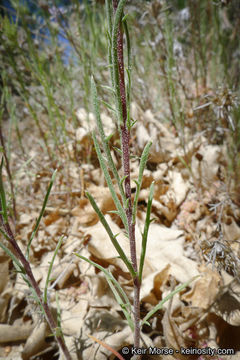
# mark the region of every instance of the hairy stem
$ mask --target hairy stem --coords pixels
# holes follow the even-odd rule
[[[137,263],[136,249],[135,232],[135,224],[132,220],[132,210],[131,189],[130,166],[130,130],[127,123],[127,106],[124,73],[123,39],[123,34],[121,21],[118,26],[117,37],[117,55],[118,71],[119,93],[120,91],[122,121],[120,121],[120,125],[122,149],[122,157],[124,174],[125,180],[124,185],[125,189],[125,193],[128,205],[126,211],[127,218],[128,224],[130,248],[131,259],[134,270],[136,273],[138,272]],[[133,279],[134,285],[134,324],[135,322],[134,331],[134,346],[139,349],[140,343],[140,304],[139,300],[140,296],[140,283],[138,275]],[[112,0],[113,8],[115,13],[116,13],[119,1],[117,0]]]

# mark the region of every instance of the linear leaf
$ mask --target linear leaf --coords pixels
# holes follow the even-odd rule
[[[108,143],[114,134],[112,133],[106,137],[105,140],[107,143]]]
[[[113,93],[114,93],[114,89],[112,87],[105,85],[100,85],[102,88],[107,90]]]
[[[110,110],[115,114],[116,114],[116,111],[110,104],[103,100],[100,101]]]
[[[131,317],[130,310],[131,312],[131,305],[127,296],[122,288],[118,282],[111,273],[111,272],[107,270],[100,265],[93,261],[77,253],[74,253],[75,255],[101,270],[105,275],[109,285],[118,303],[121,307],[124,314],[132,331],[133,331],[134,327],[133,321]]]
[[[154,191],[154,182],[151,183],[150,190],[148,200],[146,217],[145,221],[144,230],[142,237],[142,242],[141,253],[139,269],[139,279],[141,284],[142,279],[142,275],[145,257],[147,244],[147,240],[149,227],[151,222],[150,218],[151,214],[151,210],[153,197]]]
[[[112,198],[115,204],[118,211],[119,211],[119,215],[123,223],[126,230],[127,232],[128,230],[128,224],[126,214],[124,211],[120,201],[114,188],[111,178],[104,160],[97,140],[94,131],[92,135],[93,138],[95,147],[100,165],[102,169],[108,186],[112,196]],[[119,180],[119,185],[120,183],[120,178]]]
[[[129,131],[131,127],[132,127],[130,114],[131,94],[131,77],[132,63],[131,46],[129,33],[127,24],[126,20],[127,16],[127,13],[123,18],[122,20],[125,33],[126,36],[127,52],[128,65],[126,70],[127,76],[126,96],[127,102],[127,124]]]
[[[8,220],[7,209],[6,199],[4,187],[2,178],[3,160],[3,156],[1,161],[0,168],[0,191],[1,205],[2,211],[1,211],[3,218],[4,223],[7,223]]]
[[[113,15],[112,2],[111,0],[105,0],[107,18],[108,28],[107,32],[108,44],[108,63],[110,67],[110,71],[112,87],[114,85],[113,82],[113,75],[112,56],[112,41],[111,37],[112,31],[112,17]]]
[[[133,278],[136,276],[135,272],[131,263],[128,259],[126,255],[121,247],[119,243],[116,239],[116,235],[114,235],[112,231],[103,214],[90,193],[86,192],[86,196],[87,196],[93,208],[97,214],[102,224],[107,232],[112,243],[119,255],[129,270]]]
[[[121,156],[122,154],[122,150],[115,146],[113,147],[115,151],[117,151]]]
[[[59,240],[55,250],[51,261],[49,266],[46,280],[45,284],[44,293],[44,302],[47,303],[48,287],[48,285],[50,281],[50,277],[52,270],[55,258],[64,238],[64,235],[62,235]]]
[[[129,175],[126,175],[122,177],[121,180],[121,184],[123,184],[125,180],[128,176]]]
[[[117,182],[123,203],[127,200],[126,199],[123,187],[120,181],[120,178],[116,167],[112,158],[111,152],[109,147],[108,142],[109,141],[105,134],[102,123],[100,114],[99,103],[96,86],[96,85],[92,76],[91,83],[91,89],[92,97],[96,119],[96,122],[98,130],[101,140],[104,152],[107,158],[109,168],[110,168]]]
[[[23,273],[24,275],[25,271],[23,267],[19,261],[15,256],[4,244],[0,242],[0,246],[5,252],[12,260],[13,262],[16,267],[17,271]],[[0,231],[5,237],[5,233],[2,230],[1,228]]]
[[[57,307],[57,327],[56,332],[57,336],[59,336],[63,337],[63,333],[61,325],[61,310],[60,305],[58,292],[56,292],[56,297],[55,295]]]
[[[136,217],[137,208],[138,200],[142,182],[143,174],[145,168],[149,153],[152,143],[150,140],[145,146],[140,160],[139,171],[138,179],[136,183],[137,185],[136,191],[133,204],[133,214],[132,219],[133,223],[135,223]]]
[[[196,275],[198,276],[195,276],[188,281],[181,285],[180,285],[173,291],[169,294],[157,305],[146,315],[142,321],[141,326],[143,326],[153,314],[160,310],[165,302],[166,302],[170,299],[176,294],[184,289],[193,281],[199,277],[200,277],[200,275]]]
[[[29,241],[27,247],[26,258],[28,259],[29,257],[30,247],[33,239],[38,229],[39,225],[44,213],[47,203],[49,197],[53,184],[54,181],[56,176],[57,170],[55,170],[53,174],[49,185],[47,191],[40,214],[37,220],[36,224],[32,233]]]

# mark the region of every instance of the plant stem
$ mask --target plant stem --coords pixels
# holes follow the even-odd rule
[[[57,327],[54,319],[48,304],[43,301],[43,295],[35,279],[31,269],[30,264],[22,252],[19,246],[16,241],[13,233],[8,222],[5,222],[2,213],[1,215],[2,210],[2,206],[0,204],[0,223],[6,234],[16,257],[20,260],[25,271],[29,281],[37,296],[40,304],[43,309],[45,313],[45,317],[53,334],[54,334],[57,341],[64,355],[66,360],[71,360],[71,356],[61,335],[59,335],[56,332]]]
[[[7,154],[7,152],[3,135],[2,131],[2,127],[0,123],[0,143],[2,147],[3,151],[3,154],[6,166],[6,170],[8,175],[10,186],[12,199],[13,213],[14,222],[14,226],[16,225],[17,215],[16,206],[16,202],[14,188],[12,175],[10,169],[9,160]]]
[[[118,28],[117,37],[117,51],[118,73],[119,86],[121,102],[122,112],[122,122],[120,121],[121,140],[122,148],[122,156],[123,166],[125,181],[124,180],[125,193],[128,205],[126,211],[128,225],[130,248],[131,261],[135,272],[138,273],[137,262],[136,250],[135,231],[135,223],[133,223],[132,214],[131,186],[130,169],[130,130],[127,123],[127,107],[125,86],[124,73],[123,41],[123,37],[122,24],[120,23]],[[134,310],[134,347],[139,348],[140,344],[140,282],[137,274],[133,280],[134,288],[134,302],[133,306]],[[118,6],[118,0],[112,0],[113,7],[115,14]]]

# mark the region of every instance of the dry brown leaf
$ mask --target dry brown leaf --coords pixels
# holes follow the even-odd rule
[[[67,282],[76,269],[78,269],[76,264],[70,261],[66,262],[61,262],[60,266],[56,269],[53,272],[51,278],[55,280],[56,282],[56,284],[59,289],[63,289],[66,285]]]
[[[196,307],[184,306],[182,302],[179,302],[178,306],[173,309],[172,315],[181,332],[184,332],[189,329],[190,331],[188,331],[189,335],[192,336],[191,332],[192,332],[192,327],[194,327],[197,321],[203,313],[202,309]],[[194,329],[195,334],[194,334],[196,337],[196,329]]]
[[[169,161],[175,148],[179,143],[178,139],[168,130],[166,126],[155,120],[151,110],[147,110],[143,115],[143,121],[141,124],[139,121],[136,131],[136,135],[138,146],[142,150],[147,142],[151,140],[153,143],[150,154],[150,161],[154,163],[159,163],[164,161]]]
[[[239,336],[240,326],[233,326],[228,323],[214,313],[210,313],[208,316],[207,320],[209,324],[209,335],[208,340],[209,338],[208,346],[212,347],[213,348],[228,348],[232,349],[236,351],[239,349]]]
[[[6,254],[1,248],[0,250],[0,296],[3,291],[8,283],[9,279],[9,266],[10,260],[8,256]]]
[[[197,264],[193,261],[184,256],[184,252],[183,247],[184,241],[183,232],[180,230],[168,228],[154,223],[150,226],[148,238],[146,259],[144,267],[144,276],[153,276],[154,272],[162,270],[166,265],[171,264],[171,274],[180,282],[184,282],[188,280],[193,276],[198,275]]]
[[[22,226],[29,225],[34,218],[32,215],[31,213],[31,215],[26,213],[22,213],[20,216],[19,221],[19,226]]]
[[[194,307],[198,307],[203,309],[207,309],[214,301],[219,290],[219,285],[221,278],[217,272],[212,270],[208,267],[204,267],[199,271],[203,272],[201,278],[197,279],[190,291],[182,296],[182,299],[190,303]]]
[[[231,325],[240,327],[240,285],[239,281],[236,279],[228,286],[227,291],[226,291],[219,297],[218,298],[213,308],[215,313],[222,318],[228,323]]]
[[[82,329],[84,326],[84,320],[87,314],[88,314],[89,306],[89,301],[81,296],[78,300],[77,298],[77,303],[73,305],[68,301],[64,300],[64,298],[61,298],[61,318],[62,330],[66,335],[70,336],[79,337],[81,334]]]
[[[97,224],[91,227],[87,230],[87,234],[91,236],[90,240],[88,243],[88,249],[91,255],[100,260],[107,261],[108,264],[112,264],[121,269],[122,275],[125,274],[127,275],[128,272],[126,267],[122,260],[118,258],[118,254],[116,250],[112,244],[105,229],[99,221]],[[106,215],[106,219],[108,223],[112,230],[113,234],[119,234],[117,238],[124,252],[129,256],[129,240],[122,234],[121,230],[113,221],[110,216],[111,215]]]
[[[26,340],[32,332],[35,326],[29,322],[27,324],[22,322],[23,323],[19,323],[19,320],[17,323],[12,325],[4,324],[0,324],[0,343],[4,343],[11,342]]]
[[[163,270],[155,274],[154,278],[153,279],[153,287],[150,291],[146,296],[142,297],[141,301],[152,305],[157,305],[158,303],[162,298],[163,289],[162,286],[163,285],[167,282],[169,278],[170,264],[167,264]]]
[[[22,352],[22,359],[25,360],[29,360],[29,359],[40,351],[48,347],[48,345],[46,341],[45,342],[45,338],[49,332],[47,324],[43,322],[39,324],[35,324],[35,325],[32,330],[30,336],[29,336]]]
[[[168,348],[172,348],[176,350],[180,350],[181,347],[185,348],[185,349],[190,347],[193,343],[194,342],[186,341],[182,333],[176,323],[174,318],[170,315],[169,314],[170,310],[166,310],[162,321],[163,329],[163,330],[165,337],[166,344]],[[196,359],[197,358],[192,355],[188,356],[189,355],[182,355],[181,353],[177,354],[175,352],[175,358],[179,360],[189,359],[190,360]]]
[[[222,229],[225,235],[227,240],[231,242],[240,240],[240,228],[232,216],[226,216],[224,219],[223,223],[222,221]]]
[[[12,291],[13,291],[11,286],[9,284],[9,288],[2,292],[0,296],[0,322],[4,323],[6,319],[7,312],[8,310],[9,302],[12,296]]]
[[[209,145],[208,146],[206,142],[200,146],[199,152],[201,155],[202,159],[200,162],[196,157],[192,157],[192,161],[191,168],[195,178],[205,187],[208,188],[214,181],[218,180],[217,173],[222,160],[222,152],[220,147],[216,145]]]
[[[170,267],[169,263],[163,270],[154,277],[154,282],[153,291],[157,299],[157,300],[161,300],[162,294],[161,288],[168,280],[169,273]]]
[[[95,308],[94,311],[90,310],[86,323],[88,323],[90,327],[85,327],[85,334],[91,333],[95,337],[103,341],[116,350],[120,352],[120,349],[124,346],[128,346],[132,344],[132,333],[129,327],[114,313],[109,315],[106,311],[100,310],[97,313]],[[83,358],[99,360],[103,360],[111,356],[111,352],[101,347],[94,342],[87,342],[91,344],[91,346],[86,347],[83,353]],[[113,332],[111,328],[109,332],[109,326],[112,322],[113,329],[115,328],[119,330],[117,332]],[[108,331],[104,330],[104,324],[106,324]],[[106,319],[103,317],[107,316]],[[103,326],[103,328],[100,327]]]
[[[49,220],[50,222],[47,226],[46,224],[45,233],[45,237],[49,237],[49,235],[52,239],[53,240],[57,242],[58,240],[58,235],[59,237],[64,233],[65,233],[67,227],[67,223],[66,218],[62,217],[59,216],[57,220],[57,218],[51,222],[50,218]],[[48,224],[48,219],[47,222]]]
[[[71,211],[72,215],[78,217],[78,222],[84,226],[91,226],[97,223],[98,221],[98,217],[96,213],[93,209],[91,205],[88,200],[84,198],[79,200],[79,205],[76,207]]]
[[[79,200],[79,206],[75,207],[72,211],[72,215],[77,216],[81,224],[85,226],[91,226],[95,224],[99,221],[98,217],[96,213],[92,207],[88,199],[84,198]],[[104,215],[108,212],[116,209],[115,205],[110,192],[108,188],[104,187],[97,186],[91,185],[88,190],[94,198]]]
[[[181,174],[177,171],[169,171],[168,174],[167,178],[170,184],[171,184],[169,190],[165,195],[161,197],[160,201],[164,204],[164,203],[168,203],[172,198],[177,207],[183,202],[186,197],[187,193],[189,189],[189,183],[183,179]]]
[[[168,171],[165,175],[165,180],[163,183],[162,172],[166,170],[165,169],[159,170],[153,173],[153,177],[155,182],[155,187],[153,203],[153,211],[155,211],[158,216],[164,215],[167,220],[167,225],[169,226],[177,216],[179,207],[186,197],[190,187],[189,182],[184,180],[180,173],[176,171]],[[141,189],[139,197],[139,201],[144,200],[148,197],[149,189]]]
[[[48,226],[57,221],[60,217],[59,211],[57,210],[53,212],[48,215],[44,218],[44,222],[46,226]]]

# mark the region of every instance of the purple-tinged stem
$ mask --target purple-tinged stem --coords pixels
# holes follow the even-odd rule
[[[71,356],[61,335],[56,334],[55,331],[57,327],[55,321],[48,305],[48,304],[43,301],[43,295],[35,279],[28,261],[22,252],[19,246],[16,241],[12,231],[8,222],[4,222],[3,216],[4,215],[0,214],[0,221],[1,225],[8,237],[9,242],[14,252],[14,254],[21,263],[25,271],[29,281],[36,293],[39,301],[44,310],[48,324],[56,339],[64,355],[66,360],[71,360]],[[0,205],[0,211],[2,211],[2,207]]]
[[[132,212],[131,189],[130,166],[130,130],[127,125],[127,107],[125,86],[124,73],[123,41],[123,33],[121,23],[119,26],[117,37],[117,46],[118,68],[119,84],[122,108],[122,112],[123,120],[121,127],[122,156],[123,162],[124,175],[126,178],[124,183],[125,189],[125,194],[128,201],[128,208],[126,209],[126,213],[128,222],[130,249],[131,259],[134,270],[137,274],[138,269],[137,266],[136,245],[135,236],[135,225],[132,221]],[[139,280],[138,275],[133,279],[134,285],[134,330],[134,346],[139,349],[140,343],[140,284]],[[114,11],[116,11],[118,4],[118,0],[112,0],[113,6]]]

